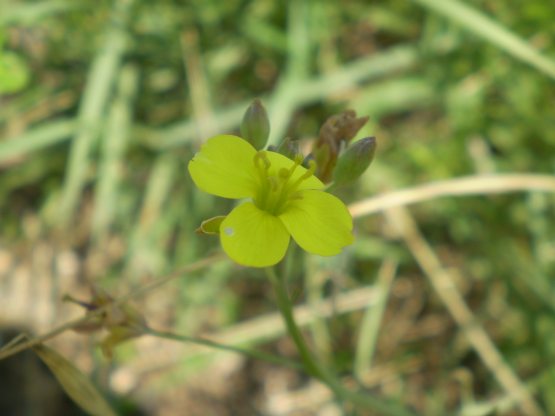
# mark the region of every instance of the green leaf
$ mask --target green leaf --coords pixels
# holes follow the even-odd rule
[[[6,51],[0,51],[0,94],[10,94],[18,92],[25,88],[29,82],[30,76],[29,70],[24,60],[14,53]]]
[[[88,378],[70,362],[54,350],[44,345],[39,345],[32,348],[35,352],[50,369],[66,393],[84,410],[94,416],[116,416],[116,414],[104,398]]]

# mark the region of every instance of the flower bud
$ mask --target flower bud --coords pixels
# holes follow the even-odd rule
[[[252,144],[255,149],[259,150],[263,148],[268,140],[270,129],[269,119],[265,108],[259,99],[255,99],[246,111],[243,118],[240,128],[241,136],[251,144]]]
[[[329,183],[332,179],[332,173],[336,165],[341,149],[351,141],[368,120],[368,117],[357,117],[355,111],[351,110],[347,110],[341,113],[333,115],[327,119],[320,129],[319,136],[314,144],[312,154],[313,152],[317,165],[316,176],[324,183]]]
[[[343,185],[353,182],[363,174],[369,166],[374,156],[376,148],[376,141],[375,137],[368,137],[360,140],[349,146],[343,154],[339,158],[333,173],[334,185]]]

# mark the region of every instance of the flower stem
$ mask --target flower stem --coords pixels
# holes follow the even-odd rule
[[[260,360],[266,361],[270,363],[284,366],[295,369],[301,369],[302,367],[298,363],[285,358],[266,353],[262,351],[252,349],[244,348],[237,346],[224,344],[208,339],[200,337],[196,337],[185,335],[176,334],[171,332],[152,329],[153,328],[145,328],[143,333],[160,338],[172,340],[184,343],[189,343],[206,346],[218,350],[232,352]]]
[[[307,345],[301,332],[295,320],[291,303],[283,276],[279,277],[273,268],[266,268],[266,272],[272,283],[276,298],[277,303],[285,323],[288,332],[295,344],[299,353],[305,369],[309,374],[326,384],[334,393],[338,399],[351,402],[354,405],[366,409],[372,409],[383,415],[404,416],[412,415],[413,413],[395,404],[382,401],[373,397],[367,393],[358,393],[350,390],[345,387],[317,361]]]
[[[181,277],[185,274],[191,273],[212,265],[216,262],[223,260],[223,256],[220,254],[202,259],[185,266],[172,272],[167,276],[155,279],[143,286],[137,288],[110,303],[96,309],[88,312],[85,316],[72,320],[53,329],[47,333],[33,338],[24,337],[26,341],[20,342],[23,338],[18,337],[14,342],[9,342],[8,345],[0,347],[0,360],[1,360],[27,349],[32,348],[68,330],[76,328],[81,324],[100,316],[109,309],[123,304],[129,300],[149,292],[177,278]]]
[[[288,332],[294,341],[306,370],[311,375],[320,379],[322,378],[322,372],[305,342],[303,337],[298,327],[294,318],[292,307],[284,280],[283,278],[278,277],[273,268],[267,268],[266,271],[272,283],[276,297],[277,303],[287,328]]]

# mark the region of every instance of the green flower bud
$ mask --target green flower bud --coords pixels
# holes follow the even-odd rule
[[[265,145],[269,137],[270,127],[269,119],[265,108],[259,99],[255,99],[246,111],[243,118],[240,128],[241,136],[251,144],[258,150],[262,149]]]
[[[333,173],[341,149],[351,141],[368,120],[368,117],[361,117],[357,118],[355,110],[348,110],[332,116],[327,119],[320,129],[319,135],[313,146],[312,152],[315,158],[317,166],[316,176],[325,184],[332,182]]]
[[[374,156],[376,148],[376,141],[375,137],[368,137],[360,140],[348,147],[344,153],[340,156],[333,172],[334,186],[347,184],[353,182],[363,174],[369,166]]]

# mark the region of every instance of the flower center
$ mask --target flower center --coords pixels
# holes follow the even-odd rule
[[[260,182],[253,201],[258,208],[273,215],[279,215],[283,213],[289,201],[298,197],[297,190],[300,184],[314,174],[316,167],[314,160],[309,160],[309,168],[303,174],[293,181],[293,174],[303,161],[302,155],[297,155],[292,162],[292,166],[289,169],[281,168],[277,171],[271,171],[271,163],[267,156],[266,151],[258,151],[254,157],[254,163],[257,170]]]

